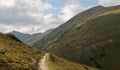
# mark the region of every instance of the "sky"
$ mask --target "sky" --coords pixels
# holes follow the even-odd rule
[[[77,14],[85,10],[94,6],[100,5],[105,6],[109,6],[120,5],[120,0],[0,0],[0,32],[4,32],[5,33],[13,31],[17,31],[25,33],[33,34],[34,33],[43,32],[51,28],[55,28],[64,23]]]

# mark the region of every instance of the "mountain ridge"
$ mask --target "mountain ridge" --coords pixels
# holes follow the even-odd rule
[[[34,37],[27,41],[25,43],[31,46],[36,47],[32,45],[34,44],[34,43],[40,40],[46,36],[55,29],[52,29],[54,28],[50,29],[49,29],[43,33],[39,34],[38,34]],[[36,48],[38,48],[37,46]]]
[[[23,42],[25,42],[38,35],[42,33],[29,34],[26,34],[21,32],[15,31],[11,31],[13,32],[8,32],[14,35]]]
[[[120,39],[119,33],[120,35],[119,29],[120,31],[120,19],[120,6],[106,7],[97,6],[87,10],[77,15],[68,21],[64,24],[63,24],[51,32],[50,34],[43,38],[39,41],[34,44],[34,46],[36,46],[45,51],[50,52],[58,56],[62,57],[71,61],[80,62],[78,63],[86,64],[92,66],[94,66],[103,70],[118,70],[120,69],[118,64],[120,64],[119,58],[120,60],[119,53],[120,55],[119,49],[119,45],[118,43],[120,42],[119,37]],[[114,63],[109,62],[111,61],[114,61]]]
[[[99,14],[102,12],[103,13],[103,12],[106,12],[106,10],[104,11],[104,8],[108,8],[108,11],[110,11],[111,9],[114,10],[114,9],[119,9],[120,5],[119,6],[112,6],[112,7],[103,7],[103,6],[97,6],[92,8],[84,11],[84,12],[82,12],[75,16],[63,24],[59,26],[59,27],[53,30],[51,33],[42,39],[42,40],[39,41],[34,44],[33,44],[33,46],[39,45],[39,47],[42,46],[41,44],[43,44],[45,40],[49,40],[50,41],[48,37],[51,37],[50,39],[52,39],[53,38],[56,37],[55,35],[59,34],[59,36],[61,36],[64,35],[64,33],[68,32],[69,29],[72,28],[73,26],[80,21],[84,21],[84,19],[86,19],[86,17],[89,17],[89,15],[87,15],[86,17],[84,17],[80,15],[84,15],[85,14],[85,15],[88,14],[88,12],[90,10],[91,12],[94,12],[94,13],[91,14],[91,13],[89,13],[90,14],[90,16],[92,15],[93,17],[96,13],[95,12],[96,12]],[[94,9],[96,9],[96,11],[93,11]],[[64,29],[64,33],[63,33],[63,30],[62,29]],[[69,24],[69,27],[67,26]],[[52,34],[54,34],[53,36]],[[99,12],[99,11],[101,11]],[[71,19],[73,19],[71,20]],[[57,36],[57,37],[59,37]],[[115,7],[115,8],[114,8]],[[102,10],[103,10],[103,11]],[[81,19],[82,18],[82,19]],[[52,33],[53,32],[53,33]],[[48,39],[47,38],[48,38]]]

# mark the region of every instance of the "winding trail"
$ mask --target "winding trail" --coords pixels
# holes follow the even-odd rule
[[[39,64],[39,69],[37,70],[49,70],[48,66],[46,64],[46,57],[50,54],[46,53],[40,61]]]

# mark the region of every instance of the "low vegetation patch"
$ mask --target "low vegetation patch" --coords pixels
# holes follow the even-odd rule
[[[5,51],[1,50],[0,51],[0,55],[5,55]]]
[[[54,55],[49,54],[49,56],[47,58],[47,63],[50,69],[51,70],[97,70],[97,68],[91,67],[85,65],[72,62],[66,60],[58,57]]]
[[[26,45],[21,42],[14,36],[10,34],[2,34],[1,32],[0,37],[0,70],[37,70],[37,64],[38,62],[44,54],[45,53],[43,53],[37,49],[31,47]]]

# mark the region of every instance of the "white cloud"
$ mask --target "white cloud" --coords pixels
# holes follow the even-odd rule
[[[77,1],[79,0],[68,0],[68,3],[62,8],[61,13],[63,14],[62,17],[64,21],[66,21],[70,19],[70,18],[84,10],[84,7]]]
[[[52,14],[47,14],[49,15],[45,15],[44,20],[45,23],[51,24],[56,23],[56,24],[63,23],[63,21],[60,17],[60,16]]]
[[[47,14],[44,12],[52,10],[53,8],[55,11],[56,7],[53,7],[50,3],[46,2],[44,2],[41,0],[0,0],[0,28],[1,28],[0,31],[4,32],[8,32],[14,30],[26,33],[45,32],[44,31],[50,28],[53,28],[58,26],[66,21],[84,9],[84,7],[82,7],[78,0],[68,0],[68,2],[63,6],[64,7],[60,9],[62,10],[58,12],[61,14],[47,13]]]
[[[15,1],[13,0],[0,0],[0,6],[5,7],[10,7],[14,6]]]
[[[0,0],[0,25],[1,26],[3,27],[0,31],[3,31],[4,28],[4,32],[8,32],[13,30],[20,31],[26,33],[34,33],[40,31],[39,29],[40,29],[44,28],[42,27],[44,24],[44,18],[45,16],[44,11],[50,10],[55,8],[51,5],[52,4],[42,2],[41,0]]]
[[[111,6],[116,5],[120,5],[120,0],[98,0],[99,4],[105,6]]]

